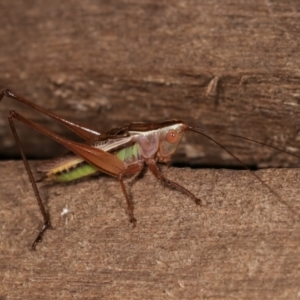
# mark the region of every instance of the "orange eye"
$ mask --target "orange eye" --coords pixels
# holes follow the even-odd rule
[[[166,138],[167,142],[171,143],[172,144],[176,143],[178,141],[179,137],[179,135],[177,131],[175,130],[171,130],[166,134]]]

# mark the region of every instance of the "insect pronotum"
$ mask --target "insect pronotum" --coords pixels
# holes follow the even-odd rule
[[[34,178],[24,152],[14,124],[15,119],[31,127],[66,147],[70,152],[62,158],[54,159],[52,163],[41,166],[38,170],[44,174],[39,181],[48,180],[59,182],[67,182],[101,172],[116,177],[119,182],[126,201],[130,222],[135,225],[134,208],[126,190],[123,180],[124,176],[137,174],[141,172],[146,165],[158,180],[185,193],[194,200],[197,205],[201,205],[201,200],[183,186],[166,178],[158,168],[157,163],[168,163],[176,150],[186,131],[192,131],[200,134],[211,140],[230,154],[243,166],[248,169],[236,156],[202,131],[205,131],[224,134],[243,139],[273,148],[277,150],[299,158],[298,156],[264,143],[247,138],[232,134],[190,126],[182,121],[178,120],[172,120],[155,123],[131,123],[123,127],[113,129],[107,132],[99,131],[87,126],[80,125],[65,119],[37,105],[21,96],[14,93],[7,89],[2,91],[0,95],[0,103],[4,96],[20,102],[54,119],[82,138],[86,143],[75,142],[65,138],[30,120],[13,110],[9,112],[8,119],[12,132],[20,152],[41,212],[44,223],[32,245],[32,249],[36,248],[37,243],[42,241],[43,236],[47,229],[51,228],[50,217],[43,204]],[[252,174],[281,200],[279,196],[253,172]]]

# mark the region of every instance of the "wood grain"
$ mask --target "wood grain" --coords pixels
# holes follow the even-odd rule
[[[86,1],[16,1],[0,0],[0,89],[8,87],[38,104],[65,117],[106,130],[135,121],[157,121],[176,118],[185,120],[188,124],[221,130],[267,142],[299,154],[299,110],[300,20],[298,1],[260,0],[249,1],[225,0],[144,1],[132,0]],[[161,185],[148,173],[139,181],[129,188],[138,222],[134,230],[129,223],[125,203],[119,185],[114,179],[102,176],[73,184],[48,186],[40,184],[40,190],[56,230],[48,231],[35,253],[29,248],[43,222],[21,162],[0,162],[0,299],[114,299],[285,299],[298,299],[300,275],[299,171],[295,169],[269,169],[255,172],[273,189],[272,193],[247,171],[163,168],[167,176],[183,185],[203,200],[204,206],[199,208],[186,196]],[[184,165],[237,166],[236,161],[214,145],[194,134],[188,134],[173,161]],[[224,136],[215,137],[247,164],[258,166],[295,166],[299,161],[270,150]],[[75,138],[54,122],[4,98],[0,105],[0,158],[16,158],[18,153],[5,116],[12,108],[58,133]],[[52,157],[64,150],[23,125],[18,127],[25,151],[32,158]]]
[[[155,1],[120,0],[95,2],[75,0],[71,2],[47,1],[47,5],[40,1],[13,2],[6,0],[0,0],[0,39],[0,88],[8,87],[47,108],[75,121],[86,122],[104,130],[134,121],[156,121],[178,118],[195,125],[218,129],[264,141],[297,153],[299,146],[299,29],[299,1],[257,0],[248,3],[234,0],[219,1],[215,0]],[[180,149],[174,161],[194,165],[237,165],[236,161],[212,144],[191,133]],[[247,164],[262,166],[283,166],[298,164],[297,160],[281,156],[277,153],[221,135],[218,140],[231,149]],[[0,157],[5,158],[17,157],[18,153],[8,127],[5,116],[10,109],[14,109],[62,134],[71,137],[68,132],[49,120],[5,99],[0,106]],[[55,144],[20,125],[26,152],[32,158],[51,157],[62,151]]]
[[[204,201],[204,207],[197,206],[188,197],[161,185],[148,171],[144,177],[129,188],[135,207],[135,214],[138,220],[136,228],[132,228],[128,220],[125,201],[119,186],[114,179],[102,176],[73,184],[47,186],[40,184],[41,193],[50,213],[54,230],[47,232],[43,241],[34,252],[29,249],[41,225],[41,217],[21,162],[1,162],[0,167],[7,174],[0,180],[0,226],[1,230],[0,249],[0,299],[42,299],[46,295],[48,299],[176,299],[297,299],[299,292],[300,271],[299,266],[300,247],[299,192],[299,169],[272,169],[255,172],[282,198],[289,208],[247,171],[221,170],[204,169],[200,170],[164,168],[164,172],[169,178],[179,182]],[[69,211],[63,214],[65,207]]]

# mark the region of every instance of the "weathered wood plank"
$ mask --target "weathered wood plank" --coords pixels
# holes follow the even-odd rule
[[[283,148],[290,147],[295,151],[299,146],[299,43],[299,1],[267,1],[257,0],[247,3],[233,0],[219,1],[130,1],[122,0],[93,2],[76,0],[71,3],[54,0],[46,3],[38,1],[14,2],[2,0],[0,4],[1,13],[0,24],[0,88],[9,87],[39,104],[71,119],[89,123],[105,130],[134,121],[157,121],[173,118],[180,118],[192,124],[215,128],[273,143]],[[176,161],[214,165],[228,165],[235,164],[234,160],[206,141],[190,135],[185,146],[180,147]],[[226,137],[219,137],[219,141],[232,148],[247,164],[273,165],[286,165],[288,158],[278,157],[276,153]],[[13,108],[25,113],[24,109],[5,100],[0,106],[0,157],[12,157],[18,155],[5,118],[7,111]],[[53,143],[34,134],[22,126],[20,135],[25,136],[24,146],[29,156],[34,157],[53,156],[59,152]],[[26,115],[65,135],[67,131],[26,109]]]
[[[137,227],[133,229],[128,221],[125,202],[118,184],[114,179],[107,177],[96,178],[74,184],[47,186],[40,184],[41,192],[49,210],[55,230],[47,232],[42,243],[38,245],[37,251],[31,252],[30,246],[41,224],[41,217],[21,162],[1,162],[0,167],[3,175],[0,184],[0,228],[1,232],[0,247],[0,299],[40,299],[47,295],[47,299],[142,299],[165,299],[171,297],[175,299],[296,299],[299,294],[300,219],[298,215],[293,213],[248,172],[244,171],[202,169],[196,170],[171,168],[163,170],[169,178],[181,183],[205,202],[204,207],[196,206],[188,197],[161,185],[149,172],[130,188],[135,207],[135,213],[138,220]],[[299,212],[299,169],[273,169],[255,172],[265,181],[287,202],[293,210]],[[70,212],[63,214],[65,207]]]

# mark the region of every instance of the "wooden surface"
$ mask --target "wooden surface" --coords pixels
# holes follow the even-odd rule
[[[263,186],[247,171],[204,169],[200,170],[164,168],[164,172],[169,178],[179,182],[203,200],[204,207],[196,206],[188,197],[161,185],[149,172],[129,189],[135,205],[135,214],[138,220],[137,226],[133,229],[129,223],[124,199],[118,183],[114,179],[107,177],[95,178],[74,184],[46,186],[39,184],[42,195],[47,204],[55,230],[48,231],[34,253],[30,247],[41,224],[41,217],[21,162],[1,162],[0,167],[5,173],[0,182],[0,226],[1,230],[0,249],[0,299],[41,299],[45,297],[49,299],[281,299],[298,299],[300,291],[300,270],[299,266],[300,248],[300,218]],[[299,169],[271,169],[256,172],[293,210],[299,212]],[[65,207],[69,212],[63,214]]]
[[[156,121],[178,118],[194,125],[220,129],[274,144],[297,153],[299,146],[299,121],[300,117],[299,100],[299,38],[299,4],[297,0],[285,1],[275,0],[269,1],[257,0],[248,2],[235,0],[177,1],[148,1],[132,0],[63,2],[55,0],[45,2],[36,0],[14,2],[7,0],[0,0],[0,39],[0,88],[8,87],[45,107],[73,120],[85,122],[106,130],[135,121]],[[192,164],[221,165],[237,164],[234,160],[212,144],[191,134],[179,150],[176,161]],[[67,131],[45,118],[5,100],[0,106],[0,156],[4,158],[15,157],[18,153],[8,127],[5,115],[13,108],[61,133],[69,136]],[[223,136],[217,138],[226,146],[230,146],[246,164],[287,166],[289,158],[278,157],[276,153]],[[20,130],[26,152],[31,157],[50,157],[60,152],[54,144],[22,126]]]
[[[38,104],[65,117],[106,130],[135,121],[156,121],[179,118],[190,124],[226,131],[263,141],[299,154],[299,51],[299,1],[262,1],[212,0],[156,1],[123,0],[103,1],[16,1],[0,0],[0,89],[8,87]],[[36,252],[30,251],[30,246],[41,224],[41,217],[21,162],[0,162],[0,299],[65,299],[240,299],[299,299],[300,274],[299,173],[298,169],[266,170],[257,172],[291,208],[284,204],[246,171],[215,170],[165,169],[166,174],[203,199],[205,207],[199,208],[186,196],[162,186],[148,173],[130,188],[138,221],[136,228],[132,229],[126,214],[126,206],[118,183],[107,176],[73,184],[48,186],[40,184],[42,197],[47,203],[55,230],[48,232]],[[193,134],[189,134],[180,147],[174,162],[193,165],[229,166],[238,164],[222,150]],[[299,161],[272,151],[224,136],[217,136],[218,141],[229,148],[246,164],[261,166],[278,166],[299,165]],[[13,158],[18,154],[5,117],[11,108],[65,136],[72,137],[66,130],[28,109],[4,99],[0,106],[0,158]],[[51,157],[63,151],[53,143],[23,126],[18,126],[26,154],[33,158]]]

